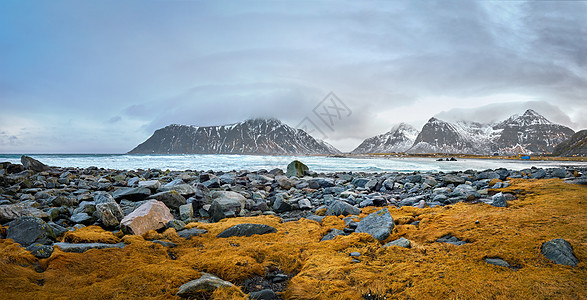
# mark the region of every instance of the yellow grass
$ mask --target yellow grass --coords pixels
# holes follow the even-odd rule
[[[287,299],[360,299],[367,293],[379,299],[586,299],[587,275],[585,260],[587,256],[587,187],[567,184],[557,179],[546,180],[511,180],[512,185],[502,191],[517,193],[518,199],[509,202],[507,208],[498,208],[483,204],[460,203],[452,206],[420,209],[409,207],[389,209],[397,225],[389,238],[384,243],[403,236],[411,241],[412,248],[381,247],[382,243],[365,234],[342,235],[330,241],[318,242],[330,228],[344,228],[342,217],[326,216],[321,224],[305,219],[295,222],[281,223],[279,218],[268,216],[227,219],[217,223],[189,223],[188,228],[196,227],[208,230],[207,234],[187,240],[181,239],[172,228],[162,233],[150,232],[143,236],[126,236],[120,240],[128,244],[124,249],[90,250],[83,254],[65,253],[57,249],[49,259],[38,260],[9,240],[0,240],[0,299],[60,299],[133,299],[137,298],[174,299],[179,286],[200,276],[200,271],[211,273],[239,285],[250,276],[265,275],[266,269],[276,267],[293,276],[283,297]],[[564,238],[571,244],[580,263],[576,268],[555,264],[540,255],[541,243],[555,238]],[[277,233],[248,237],[215,238],[224,229],[240,223],[267,224],[278,229]],[[202,296],[206,299],[243,299],[238,288],[224,289]],[[437,243],[436,239],[447,234],[451,234],[470,243],[461,246]],[[486,257],[499,257],[520,269],[514,270],[487,264],[482,259]],[[89,236],[110,236],[97,227],[77,232],[75,236],[87,240]],[[154,238],[176,242],[178,247],[169,249],[146,240]],[[351,263],[350,252],[360,252],[359,263]],[[360,218],[382,208],[364,208]],[[415,220],[420,220],[420,226],[408,225]],[[39,266],[45,269],[41,274],[34,271]]]

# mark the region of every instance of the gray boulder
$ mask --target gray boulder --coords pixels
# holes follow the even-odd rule
[[[14,220],[18,219],[20,217],[29,216],[39,218],[48,218],[48,214],[40,209],[34,208],[22,203],[16,204],[0,205],[0,224],[8,222]]]
[[[571,245],[565,240],[560,238],[548,241],[542,244],[541,253],[547,258],[557,264],[567,265],[575,267],[579,262],[573,252]]]
[[[446,243],[459,246],[462,245],[466,244],[467,242],[461,240],[449,234],[450,235],[446,235],[438,239],[437,238],[437,242]]]
[[[240,194],[235,192],[229,191],[214,191],[211,193],[212,203],[208,212],[214,221],[216,222],[224,218],[233,217],[238,216],[245,206],[246,198]]]
[[[169,190],[171,191],[160,192],[153,195],[148,198],[149,199],[154,199],[162,202],[169,208],[174,210],[178,210],[181,205],[187,204],[186,200],[181,194],[174,190]]]
[[[377,212],[369,214],[369,215],[361,220],[354,232],[361,233],[367,233],[379,240],[385,240],[390,234],[394,227],[394,222],[392,217],[387,208],[385,208]]]
[[[490,205],[497,207],[507,207],[507,201],[502,192],[500,192],[492,196],[492,204]]]
[[[297,160],[293,160],[287,167],[286,176],[291,177],[303,177],[309,169],[306,165],[301,162]]]
[[[443,179],[445,183],[450,184],[462,184],[466,181],[465,180],[463,177],[453,174],[447,174],[445,175],[444,175],[442,179]]]
[[[340,229],[333,228],[319,241],[333,240],[336,236],[345,235],[345,232],[342,230],[338,230]]]
[[[139,187],[135,188],[121,188],[115,191],[112,195],[116,201],[117,200],[126,199],[132,201],[140,201],[145,199],[151,195],[151,191],[149,188],[143,187]]]
[[[292,208],[291,204],[280,195],[277,195],[274,202],[273,207],[273,211],[277,213],[280,213],[290,211],[292,210]]]
[[[510,268],[511,267],[509,263],[508,263],[504,260],[500,258],[484,258],[484,261],[489,264],[495,265],[497,266]]]
[[[46,258],[50,257],[53,251],[53,247],[52,245],[34,244],[33,244],[25,248],[27,251],[31,252],[31,254],[38,258]]]
[[[22,156],[21,157],[21,162],[24,168],[28,170],[31,170],[36,172],[40,172],[50,170],[50,167],[31,157],[24,155]]]
[[[188,184],[167,184],[165,185],[158,190],[161,191],[172,191],[172,190],[177,192],[181,195],[185,197],[190,197],[196,194],[197,190],[195,186]]]
[[[273,227],[268,225],[261,224],[243,223],[245,224],[239,224],[231,227],[225,230],[216,236],[219,238],[226,238],[236,236],[244,236],[248,237],[257,234],[259,235],[277,232],[277,229]]]
[[[121,220],[124,218],[124,213],[119,205],[110,194],[103,192],[97,192],[94,196],[95,207],[96,209],[96,213],[98,217],[106,227],[114,227],[119,225]]]
[[[203,229],[193,228],[189,228],[191,229],[185,229],[177,232],[178,235],[183,238],[189,239],[190,237],[197,236],[207,233],[207,230]]]
[[[360,209],[345,202],[338,200],[334,200],[328,207],[326,213],[324,213],[328,216],[351,215],[357,215],[361,213],[361,209]]]
[[[13,240],[24,247],[27,247],[33,244],[48,244],[55,239],[55,235],[51,227],[45,222],[42,219],[28,216],[20,218],[13,222],[12,222],[7,230],[7,238]]]

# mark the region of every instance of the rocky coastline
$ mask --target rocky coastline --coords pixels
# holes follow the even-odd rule
[[[141,170],[115,170],[94,168],[70,168],[50,167],[30,157],[22,156],[22,164],[0,163],[0,239],[12,239],[40,260],[50,258],[55,248],[64,252],[83,253],[91,249],[120,248],[126,247],[120,238],[131,235],[146,235],[154,231],[162,233],[172,227],[180,238],[187,239],[205,234],[208,230],[187,225],[191,223],[212,223],[238,217],[275,216],[283,223],[299,221],[303,218],[320,223],[328,216],[339,216],[344,222],[344,229],[330,228],[319,241],[331,240],[339,236],[347,236],[357,233],[366,233],[382,243],[387,240],[398,221],[392,218],[390,210],[403,207],[418,209],[452,206],[460,202],[506,208],[511,201],[517,201],[514,193],[498,191],[509,186],[512,179],[544,179],[559,178],[570,183],[587,184],[587,168],[567,167],[549,169],[531,168],[519,171],[500,169],[478,171],[470,170],[461,172],[363,173],[346,172],[325,174],[312,172],[302,162],[293,161],[285,173],[282,169],[223,172],[190,170],[174,171],[153,169]],[[252,279],[240,286],[257,299],[276,299],[292,275],[273,269],[257,283]],[[275,233],[276,229],[269,225],[245,223],[233,226],[218,234],[217,238],[239,237]],[[205,286],[223,287],[231,284],[211,274],[207,274],[180,287],[177,295],[186,297]],[[87,227],[97,227],[112,234],[114,242],[79,242],[72,233]],[[567,265],[577,265],[578,261],[563,239],[550,248],[552,253],[544,255],[555,262]],[[386,242],[382,247],[410,247],[410,240],[403,238]],[[439,237],[438,242],[461,245],[468,242],[450,235]],[[176,246],[174,242],[162,239],[151,240],[169,249]],[[487,258],[488,264],[503,265],[508,262],[494,258]],[[371,214],[359,219],[362,209],[376,207]],[[401,222],[417,227],[421,221],[412,218]],[[360,253],[351,254],[353,261],[360,262]]]

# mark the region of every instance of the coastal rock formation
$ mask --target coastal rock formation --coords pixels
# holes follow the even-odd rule
[[[252,119],[229,125],[200,127],[174,124],[158,130],[148,139],[129,152],[129,154],[269,154],[274,155],[279,154],[283,155],[288,154],[294,155],[309,154],[341,154],[337,149],[325,142],[314,138],[303,130],[293,128],[276,119]]]
[[[569,139],[562,142],[555,147],[552,153],[553,156],[560,156],[569,157],[574,156],[587,157],[587,130],[581,130],[572,135]]]

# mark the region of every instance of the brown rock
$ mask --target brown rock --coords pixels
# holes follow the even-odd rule
[[[151,230],[156,230],[162,228],[170,221],[174,219],[174,218],[169,209],[164,203],[156,200],[150,200],[137,208],[131,213],[123,218],[120,223],[122,229],[125,233],[137,235],[141,235]]]

